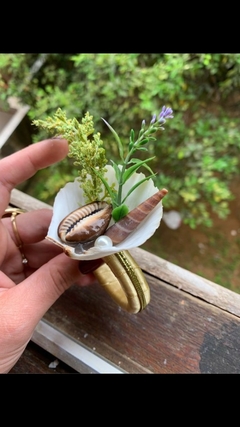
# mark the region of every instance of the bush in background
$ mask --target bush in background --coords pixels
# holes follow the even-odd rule
[[[156,181],[157,187],[166,187],[169,193],[164,202],[165,210],[174,209],[180,212],[183,218],[183,222],[193,228],[200,224],[211,226],[211,211],[216,212],[220,218],[226,218],[229,212],[229,202],[232,198],[229,186],[239,171],[239,136],[240,126],[237,113],[240,99],[240,54],[105,54],[99,53],[75,54],[0,54],[0,98],[6,103],[8,96],[17,96],[22,102],[31,106],[28,116],[30,120],[44,118],[48,115],[52,115],[59,107],[65,111],[68,117],[76,117],[79,121],[87,111],[94,117],[95,130],[100,132],[109,157],[115,158],[117,152],[115,142],[101,118],[108,121],[126,144],[131,128],[139,131],[143,119],[150,121],[153,114],[158,114],[163,105],[171,107],[174,113],[174,119],[169,122],[167,128],[149,148],[156,157],[151,166],[158,174]],[[74,174],[69,159],[53,166],[47,171],[40,171],[40,182],[31,191],[33,196],[47,202],[52,201],[56,193]],[[33,142],[49,136],[33,127]]]

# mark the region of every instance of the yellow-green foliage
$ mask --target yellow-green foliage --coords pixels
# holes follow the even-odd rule
[[[47,130],[56,136],[60,136],[68,140],[69,144],[69,157],[75,159],[73,164],[78,168],[79,178],[80,185],[85,194],[86,201],[89,202],[100,199],[100,195],[102,191],[102,182],[98,175],[95,172],[97,171],[99,175],[104,176],[106,169],[105,167],[108,161],[105,154],[105,150],[99,133],[94,134],[93,118],[87,111],[80,124],[76,118],[71,119],[67,119],[65,111],[64,113],[59,107],[53,117],[47,117],[46,120],[34,120],[33,124]],[[105,192],[103,199],[106,199],[108,195]]]

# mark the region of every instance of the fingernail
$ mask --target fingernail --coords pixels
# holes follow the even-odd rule
[[[80,270],[82,274],[87,274],[94,271],[95,270],[99,267],[105,262],[100,258],[100,259],[93,260],[81,261],[79,264],[79,270]]]
[[[66,139],[61,135],[53,135],[55,136],[51,136],[51,139]]]

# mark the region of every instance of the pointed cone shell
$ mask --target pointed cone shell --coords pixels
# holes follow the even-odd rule
[[[166,189],[162,189],[150,197],[135,208],[127,214],[127,215],[107,229],[104,235],[110,237],[114,245],[120,243],[128,237],[141,223],[147,216],[163,198],[168,192]]]

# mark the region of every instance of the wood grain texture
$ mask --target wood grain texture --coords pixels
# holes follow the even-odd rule
[[[55,362],[55,357],[37,345],[30,341],[27,346],[23,354],[20,358],[16,365],[12,368],[9,374],[48,374],[52,375],[57,374],[79,374],[76,371],[58,359],[57,367],[51,368],[51,363]]]
[[[168,283],[205,301],[223,309],[239,317],[240,317],[240,295],[211,281],[200,276],[163,259],[140,248],[133,248],[131,253],[144,271],[148,272],[153,276],[159,278]]]
[[[43,202],[38,200],[32,196],[28,195],[17,189],[13,189],[11,193],[11,197],[10,202],[12,206],[19,207],[21,206],[28,211],[39,209],[44,209],[44,208],[48,209],[52,209],[52,206]]]
[[[151,302],[144,311],[136,315],[130,314],[116,307],[116,305],[98,284],[85,288],[74,286],[65,293],[44,316],[47,320],[65,333],[70,335],[110,361],[130,373],[183,373],[216,372],[240,372],[240,363],[237,350],[240,346],[240,323],[234,316],[208,304],[178,289],[146,276],[151,290]]]

